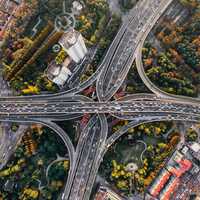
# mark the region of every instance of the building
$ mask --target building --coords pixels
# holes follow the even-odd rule
[[[159,175],[149,189],[150,194],[154,197],[157,197],[162,189],[165,185],[169,179],[171,175],[172,174],[165,169],[163,169],[160,173]]]
[[[191,149],[195,152],[200,152],[200,144],[195,142],[193,142],[190,146]]]
[[[83,8],[83,5],[78,1],[73,1],[72,6],[72,10],[74,14],[79,15]]]
[[[180,182],[179,178],[177,178],[173,176],[171,176],[169,181],[168,183],[162,191],[159,196],[159,199],[162,200],[169,200],[171,196],[178,187],[180,183]]]
[[[59,41],[60,44],[63,48],[68,54],[72,59],[74,61],[77,63],[78,63],[84,58],[87,53],[87,48],[86,48],[84,40],[81,34],[78,32],[74,30],[69,30],[68,32],[64,33],[60,40]]]
[[[52,61],[49,65],[46,72],[48,79],[50,80],[59,86],[63,86],[68,78],[70,77],[72,73],[71,72],[68,68],[69,63],[70,65],[71,60],[68,58],[66,58],[62,65],[58,65],[54,62],[56,61]]]
[[[6,29],[10,22],[13,16],[12,16],[15,11],[21,2],[21,1],[17,0],[19,1],[11,0],[0,0],[0,9],[1,7],[0,12],[0,41],[4,40],[3,39],[4,34]]]
[[[121,197],[113,191],[107,187],[101,186],[100,187],[95,197],[95,200],[123,200],[123,198]]]
[[[193,142],[193,144],[192,142],[190,146],[189,144],[190,151],[193,157],[200,161],[200,144],[195,142]]]
[[[13,14],[12,13],[17,6],[21,3],[21,1],[9,0],[0,0],[0,5],[1,11],[9,14]]]
[[[148,191],[150,196],[151,197],[147,199],[151,199],[168,200],[172,197],[171,196],[177,189],[180,185],[181,181],[181,177],[187,172],[192,169],[193,164],[190,160],[186,159],[184,155],[178,151],[176,151],[170,159],[166,164],[166,165],[160,172],[157,178],[156,178],[148,189]]]

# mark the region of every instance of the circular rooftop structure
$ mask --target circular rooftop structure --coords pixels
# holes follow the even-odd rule
[[[138,165],[135,163],[131,163],[127,164],[127,166],[125,168],[125,170],[131,172],[136,172],[134,171],[138,170]]]
[[[55,20],[55,27],[57,31],[61,31],[66,32],[70,29],[73,29],[75,26],[75,21],[76,21],[73,15],[69,13],[64,13],[62,14],[57,16]]]

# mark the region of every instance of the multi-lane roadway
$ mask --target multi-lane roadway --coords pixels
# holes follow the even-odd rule
[[[62,101],[52,100],[45,101],[41,100],[33,100],[29,102],[25,101],[13,102],[14,101],[1,102],[0,107],[0,118],[18,118],[22,117],[27,118],[37,118],[44,119],[48,117],[52,119],[58,120],[58,117],[61,116],[61,121],[63,116],[75,114],[92,113],[90,114],[99,113],[103,113],[116,114],[127,115],[149,113],[156,113],[179,114],[183,114],[188,115],[188,117],[193,116],[200,117],[200,105],[197,103],[190,103],[182,101],[177,101],[173,99],[157,99],[153,101],[150,99],[141,100],[139,101],[134,99],[127,101],[100,102],[84,101],[76,102],[66,101],[63,97]]]
[[[172,0],[141,0],[131,11],[129,15],[123,23],[118,33],[106,55],[102,63],[94,74],[85,82],[68,91],[61,92],[56,94],[25,97],[4,97],[0,98],[0,121],[38,122],[50,127],[62,138],[69,151],[70,163],[70,170],[68,179],[61,199],[68,200],[74,199],[79,200],[88,200],[90,195],[97,171],[104,154],[111,145],[131,127],[137,126],[141,123],[164,120],[182,120],[196,122],[200,121],[200,106],[198,101],[191,99],[188,100],[179,98],[162,95],[162,91],[152,90],[157,95],[146,94],[134,95],[126,97],[118,101],[107,102],[112,97],[122,84],[130,68],[135,57],[137,62],[138,69],[142,70],[141,53],[142,44],[155,23],[168,7]],[[90,120],[87,126],[83,131],[76,149],[75,149],[66,133],[51,120],[59,120],[70,119],[82,116],[85,113],[95,114]],[[130,123],[119,130],[119,134],[115,134],[106,140],[108,127],[105,113],[110,114],[122,119],[127,119],[131,121]],[[79,95],[74,95],[91,85],[97,78],[96,89],[99,102],[94,102],[89,98]],[[144,84],[151,84],[143,78]],[[138,71],[142,77],[146,73]]]
[[[120,87],[127,75],[130,68],[131,67],[135,57],[136,50],[143,39],[150,31],[154,25],[173,0],[162,1],[164,0],[141,0],[135,7],[130,14],[130,16],[125,20],[123,25],[111,46],[101,65],[103,66],[102,71],[97,81],[96,88],[97,86],[97,94],[100,101],[106,101],[110,99],[117,91]]]
[[[63,199],[67,199],[71,200],[78,199],[85,199],[89,198],[91,190],[91,185],[93,185],[95,174],[97,169],[96,164],[98,157],[99,153],[103,147],[104,144],[107,137],[107,132],[108,130],[105,116],[103,115],[98,115],[100,116],[94,115],[91,119],[86,127],[83,131],[80,138],[76,152],[76,166],[73,175],[69,178],[72,182],[71,187],[67,187],[68,190],[65,191],[63,195]],[[95,173],[92,173],[94,169]]]

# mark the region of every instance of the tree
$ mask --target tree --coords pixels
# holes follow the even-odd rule
[[[6,80],[11,81],[9,80],[13,79],[24,66],[28,60],[29,60],[33,53],[35,53],[38,47],[43,41],[50,33],[53,29],[53,24],[50,22],[48,22],[47,26],[43,29],[38,37],[34,40],[32,44],[26,51],[20,59],[14,60],[12,64],[11,65],[11,70],[6,76]]]
[[[198,137],[198,136],[197,132],[190,128],[190,129],[187,130],[186,135],[186,140],[192,142],[192,141],[196,141]]]
[[[180,140],[180,136],[176,135],[172,136],[172,138],[170,140],[169,144],[170,148],[174,148],[174,146],[176,146]]]
[[[23,33],[24,33],[25,29],[32,18],[34,16],[37,14],[38,5],[38,1],[36,0],[31,0],[29,1],[23,1],[15,12],[14,14],[15,16],[12,20],[9,26],[6,31],[5,36],[5,40],[10,41],[16,41],[16,39],[20,38]]]
[[[28,85],[28,87],[22,90],[22,93],[26,95],[29,94],[39,94],[39,88],[36,86],[34,86]]]

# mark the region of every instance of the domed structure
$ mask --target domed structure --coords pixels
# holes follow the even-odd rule
[[[134,173],[132,172],[134,172],[138,170],[138,167],[136,163],[131,163],[127,164],[127,166],[125,168],[126,171]]]

